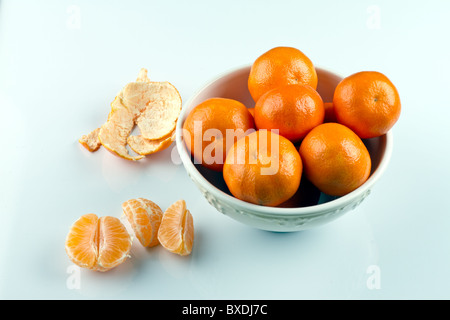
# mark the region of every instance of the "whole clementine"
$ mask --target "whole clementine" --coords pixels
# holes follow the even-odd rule
[[[309,58],[304,53],[297,49],[292,47],[275,47],[257,58],[252,65],[248,80],[248,88],[252,97],[255,102],[266,92],[278,86],[290,84],[306,84],[316,89],[318,81],[317,74],[313,64]]]
[[[227,151],[236,141],[251,131],[254,131],[254,121],[252,116],[245,106],[240,102],[234,99],[218,98],[211,98],[197,105],[188,115],[183,125],[183,136],[187,147],[196,162],[210,169],[217,171],[222,171]]]
[[[319,94],[312,87],[305,85],[294,84],[292,85],[284,85],[270,90],[260,97],[255,106],[255,123],[257,128],[270,130],[275,129],[279,129],[279,134],[295,143],[306,136],[309,131],[323,122],[325,113],[323,102]]]
[[[399,118],[401,110],[401,104],[399,95],[397,90],[393,83],[382,73],[373,71],[364,71],[356,73],[345,78],[339,83],[335,90],[333,100],[334,107],[337,120],[351,129],[362,138],[370,138],[379,136],[385,134],[392,128]]]
[[[284,202],[293,196],[299,188],[302,172],[302,162],[298,152],[292,143],[287,139],[275,133],[265,130],[258,130],[238,140],[228,152],[223,170],[224,179],[231,193],[237,198],[255,204],[267,206],[276,206]]]
[[[306,177],[320,190],[324,193],[333,196],[342,196],[354,190],[360,186],[368,179],[371,169],[371,160],[369,152],[360,138],[351,130],[342,124],[334,123],[324,123],[311,130],[301,143],[299,150],[303,163]]]

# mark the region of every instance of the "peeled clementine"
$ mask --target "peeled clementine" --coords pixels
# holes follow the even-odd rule
[[[112,269],[126,260],[131,247],[132,241],[130,236],[125,227],[118,218],[109,216],[99,217],[94,214],[87,214],[80,217],[72,226],[67,236],[65,246],[66,251],[70,259],[78,266],[89,269],[99,271],[106,271]]]

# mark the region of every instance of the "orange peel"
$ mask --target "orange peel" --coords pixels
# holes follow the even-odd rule
[[[154,153],[161,151],[169,147],[175,139],[175,134],[176,130],[174,129],[170,135],[170,136],[161,139],[153,140],[147,139],[142,136],[144,135],[138,135],[134,136],[134,135],[129,136],[127,140],[128,144],[132,150],[138,154],[145,156]]]
[[[135,82],[128,83],[117,95],[111,104],[111,111],[106,122],[99,129],[97,133],[96,130],[79,140],[89,151],[96,151],[95,137],[96,133],[99,142],[108,150],[124,159],[136,161],[141,159],[145,156],[167,148],[173,140],[169,139],[174,133],[182,104],[181,97],[176,88],[167,81],[161,82],[149,81],[146,68],[141,68]],[[130,134],[136,125],[142,134],[134,136]],[[127,145],[139,155],[130,155]]]
[[[85,147],[85,148],[91,152],[93,152],[99,149],[101,145],[101,143],[99,139],[98,138],[98,134],[101,128],[97,128],[93,130],[93,131],[86,135],[84,135],[79,139],[79,143]]]

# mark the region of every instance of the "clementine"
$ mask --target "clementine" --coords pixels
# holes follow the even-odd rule
[[[297,49],[292,47],[275,47],[257,58],[252,65],[248,80],[248,89],[255,102],[266,92],[278,86],[290,84],[306,84],[316,89],[318,81],[317,74],[313,64],[309,58],[304,53]]]
[[[326,123],[318,126],[309,132],[302,142],[299,149],[300,155],[302,159],[306,176],[316,187],[324,193],[333,196],[342,196],[354,190],[363,184],[369,178],[371,167],[371,161],[369,152],[360,138],[351,130],[342,124],[334,123]]]
[[[342,80],[335,89],[333,100],[334,107],[337,120],[351,129],[362,138],[370,138],[379,136],[385,134],[392,128],[399,118],[401,110],[400,98],[397,90],[393,83],[383,74],[379,72],[369,71],[365,71],[356,73]]]
[[[183,127],[183,136],[187,147],[197,163],[216,171],[222,171],[227,151],[238,139],[251,132],[247,130],[254,130],[254,121],[252,116],[246,107],[240,102],[236,100],[223,98],[211,98],[199,104],[190,112],[185,121]]]
[[[295,143],[305,137],[308,132],[319,124],[323,123],[325,111],[321,97],[313,88],[307,85],[291,84],[293,85],[284,85],[270,90],[260,97],[255,106],[255,124],[258,129],[278,129],[281,135]]]
[[[292,197],[296,192],[299,187],[302,171],[302,162],[300,156],[292,142],[282,136],[276,134],[266,130],[259,130],[248,135],[237,141],[229,151],[227,155],[223,170],[224,179],[232,195],[241,200],[256,204],[267,206],[277,206]]]

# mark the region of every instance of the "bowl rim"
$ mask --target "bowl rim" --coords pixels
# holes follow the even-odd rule
[[[195,180],[199,182],[203,187],[215,197],[237,208],[257,214],[267,216],[303,216],[318,215],[335,210],[344,206],[352,202],[368,192],[385,171],[391,158],[393,147],[393,134],[391,130],[379,138],[384,138],[386,145],[383,156],[380,161],[378,166],[365,183],[353,191],[345,195],[324,203],[310,206],[289,208],[263,206],[247,202],[234,197],[217,188],[204,177],[197,169],[191,160],[191,157],[182,139],[182,126],[187,115],[186,114],[188,108],[197,97],[208,87],[224,77],[251,67],[251,63],[233,68],[221,73],[208,81],[199,89],[184,103],[178,119],[176,129],[176,146],[184,167],[189,175]],[[331,69],[315,65],[315,68],[335,75],[341,78],[344,78],[341,74]]]

